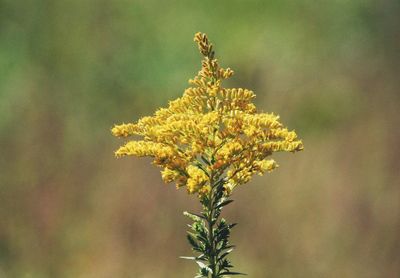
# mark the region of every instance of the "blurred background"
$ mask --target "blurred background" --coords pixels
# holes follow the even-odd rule
[[[225,216],[233,222],[240,222],[233,232],[232,242],[238,246],[231,258],[237,270],[255,277],[400,277],[400,80],[400,2],[396,0],[275,1],[237,0],[224,1],[84,0],[0,0],[0,277],[24,278],[71,277],[115,277],[162,278],[193,277],[197,269],[195,264],[177,257],[192,254],[185,238],[187,220],[181,211],[199,209],[198,200],[173,186],[162,184],[158,169],[150,165],[150,160],[133,158],[115,159],[112,152],[124,142],[111,136],[110,129],[114,123],[135,121],[180,96],[200,67],[200,56],[192,39],[195,32],[206,32],[214,44],[221,64],[233,68],[236,74],[225,86],[247,88],[256,91],[258,110],[278,113],[285,124],[296,130],[305,143],[305,151],[295,155],[283,154],[276,157],[281,167],[273,173],[257,178],[234,193],[235,203],[226,209]]]

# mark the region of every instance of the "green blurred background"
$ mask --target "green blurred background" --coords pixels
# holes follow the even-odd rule
[[[187,220],[181,211],[199,209],[198,200],[171,185],[162,185],[159,173],[146,159],[115,159],[112,152],[123,142],[111,136],[110,129],[114,123],[134,121],[181,95],[187,84],[200,68],[200,56],[192,40],[195,31],[206,32],[214,43],[221,64],[233,68],[236,74],[226,86],[250,88],[256,92],[258,109],[279,113],[283,122],[296,130],[305,143],[305,151],[294,155],[288,154],[278,155],[279,169],[240,188],[234,194],[235,203],[226,210],[226,218],[240,224],[233,232],[232,241],[238,246],[232,257],[236,269],[254,277],[400,277],[400,77],[400,2],[396,0],[347,0],[203,1],[9,0],[0,1],[0,277],[33,278],[62,277],[140,277],[193,277],[197,266],[177,257],[192,254],[185,238]]]

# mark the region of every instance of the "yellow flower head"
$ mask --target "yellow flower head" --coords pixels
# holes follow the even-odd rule
[[[253,102],[255,95],[252,91],[240,88],[226,88],[222,87],[222,80],[232,77],[233,71],[229,68],[222,68],[215,57],[215,53],[212,45],[205,34],[196,32],[194,40],[198,45],[200,52],[203,56],[202,67],[197,76],[190,80],[191,87],[185,90],[182,97],[170,102],[167,108],[161,108],[149,117],[145,117],[134,123],[115,125],[112,129],[113,135],[123,138],[138,134],[143,139],[129,141],[114,153],[119,157],[128,155],[153,157],[155,164],[163,168],[162,173],[162,179],[166,182],[175,182],[178,187],[185,185],[189,193],[198,193],[201,197],[211,191],[211,180],[224,182],[224,187],[228,195],[235,186],[249,182],[253,175],[271,171],[278,167],[276,162],[269,158],[274,152],[282,151],[289,152],[296,152],[303,149],[302,141],[298,139],[295,131],[290,131],[279,122],[279,116],[269,113],[257,113],[256,107]]]

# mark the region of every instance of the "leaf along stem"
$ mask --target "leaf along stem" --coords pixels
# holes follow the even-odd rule
[[[193,257],[183,257],[181,258],[195,260],[199,267],[199,271],[196,278],[204,277],[211,278],[217,278],[226,277],[226,275],[242,275],[242,273],[230,271],[233,266],[227,258],[230,252],[233,250],[234,246],[229,244],[230,231],[237,224],[228,224],[225,219],[220,218],[222,208],[233,202],[224,192],[224,184],[227,182],[219,176],[214,170],[209,172],[211,190],[207,194],[200,198],[203,210],[200,214],[185,212],[185,215],[194,221],[193,225],[188,225],[191,229],[187,236],[189,242],[194,252],[200,253],[200,255]]]

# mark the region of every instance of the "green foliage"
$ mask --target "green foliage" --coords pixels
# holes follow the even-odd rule
[[[229,239],[231,230],[237,223],[228,223],[224,218],[220,218],[221,212],[223,208],[234,201],[226,197],[223,189],[224,182],[217,182],[212,188],[209,196],[204,196],[201,200],[203,211],[199,214],[184,211],[184,215],[191,219],[193,223],[189,225],[190,230],[187,234],[187,238],[192,250],[199,254],[194,257],[181,257],[181,258],[195,261],[199,265],[199,270],[195,278],[204,277],[209,277],[213,278],[222,277],[226,277],[226,275],[244,275],[246,274],[230,271],[234,267],[227,257],[233,250],[234,246],[229,243]]]

